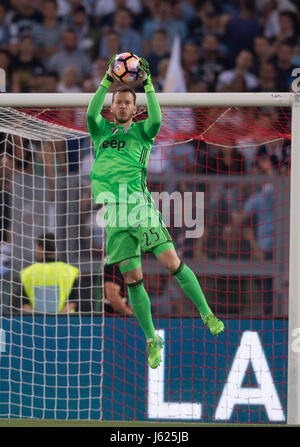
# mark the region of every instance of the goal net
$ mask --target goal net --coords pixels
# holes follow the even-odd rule
[[[0,383],[0,418],[92,419],[97,420],[160,420],[212,422],[244,422],[249,423],[286,422],[287,390],[287,338],[289,251],[290,108],[280,107],[163,107],[163,124],[152,151],[148,168],[148,186],[172,236],[179,256],[196,274],[210,307],[225,323],[226,331],[216,339],[210,334],[193,305],[153,255],[142,255],[144,280],[151,302],[155,327],[165,340],[162,365],[156,370],[148,369],[143,334],[134,317],[126,314],[126,289],[115,267],[104,275],[105,235],[102,209],[92,201],[90,171],[93,160],[93,147],[86,128],[86,107],[58,108],[41,107],[37,108],[0,107],[1,186]],[[34,311],[22,283],[20,272],[37,261],[37,238],[51,233],[55,239],[55,260],[77,267],[80,272],[74,287],[78,291],[69,298],[75,307],[60,310],[57,295],[44,286],[35,297]],[[135,119],[147,118],[146,108],[140,108]],[[121,310],[113,301],[116,294],[123,306]],[[110,120],[109,109],[102,112]]]

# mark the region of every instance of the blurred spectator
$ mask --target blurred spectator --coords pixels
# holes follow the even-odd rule
[[[168,122],[172,127],[172,133],[168,135],[168,145],[173,143],[173,147],[172,151],[166,152],[164,150],[164,143],[161,148],[162,154],[166,157],[167,161],[166,166],[170,166],[168,171],[164,168],[165,172],[179,173],[180,174],[192,172],[194,171],[195,161],[195,153],[194,142],[191,142],[188,136],[194,134],[196,130],[196,125],[195,118],[191,109],[192,108],[166,108],[163,112],[163,118],[164,122]],[[174,137],[180,135],[180,140]],[[171,189],[171,185],[167,185],[167,188]],[[156,143],[159,145],[159,136]],[[164,137],[163,133],[159,134]]]
[[[226,254],[224,244],[223,233],[225,228],[233,223],[231,219],[235,218],[235,213],[239,212],[242,205],[241,198],[242,191],[239,184],[236,185],[230,182],[226,183],[217,182],[206,184],[205,199],[206,200],[205,207],[205,227],[206,231],[204,237],[200,239],[198,243],[201,254],[200,258],[204,257],[213,258],[215,259]]]
[[[33,38],[30,36],[24,36],[20,38],[19,50],[17,56],[13,60],[12,86],[11,88],[12,92],[18,93],[21,92],[29,92],[30,86],[30,81],[36,70],[42,70],[43,68],[41,61],[35,56],[35,48]]]
[[[63,27],[61,23],[58,18],[57,11],[57,4],[56,0],[47,0],[43,2],[41,11],[43,16],[42,23],[35,24],[32,29],[32,35],[34,39],[37,49],[37,53],[40,58],[48,58],[57,52],[58,52],[63,32]]]
[[[42,75],[40,91],[44,93],[58,93],[58,88],[59,78],[57,73],[55,72],[47,72]]]
[[[274,170],[279,168],[280,166],[280,162],[282,158],[282,140],[277,140],[279,141],[273,141],[265,144],[259,147],[256,152],[256,165],[261,165],[262,161],[260,160],[269,159],[271,162],[271,164]]]
[[[19,37],[30,34],[35,25],[42,22],[43,18],[42,14],[38,11],[36,7],[36,3],[31,0],[19,0],[14,2],[14,8],[15,10],[11,19],[11,24],[16,27],[16,33],[17,37]]]
[[[282,149],[282,156],[280,162],[280,175],[285,176],[290,176],[291,160],[291,142],[288,140],[283,142]]]
[[[170,157],[170,151],[163,145],[156,144],[152,148],[150,154],[149,161],[147,169],[149,173],[149,180],[151,184],[151,192],[160,192],[165,190],[166,186],[164,183],[164,174],[172,172],[172,169]]]
[[[163,29],[159,29],[154,32],[152,42],[151,50],[149,55],[147,59],[149,63],[150,67],[151,74],[154,80],[158,75],[158,66],[159,62],[163,59],[169,59],[170,53],[167,48],[167,32]]]
[[[119,37],[120,44],[118,44],[121,52],[130,51],[134,53],[139,56],[141,56],[142,50],[142,40],[140,34],[135,31],[131,26],[132,22],[132,16],[130,10],[127,8],[122,7],[117,10],[114,15],[114,19],[113,26],[114,31],[118,33]],[[107,41],[108,37],[104,35],[101,42],[100,50],[100,54],[104,57],[108,57],[106,49],[108,45]]]
[[[123,6],[126,6],[133,14],[137,14],[141,13],[142,7],[141,2],[142,4],[141,0],[110,0],[109,2],[106,0],[96,0],[95,5],[94,14],[99,17],[103,17],[106,19],[108,15],[110,15],[114,13],[119,8]]]
[[[94,64],[94,68],[93,70],[92,77],[95,87],[95,89],[97,89],[99,85],[105,74],[107,66],[107,60],[102,58],[98,58]]]
[[[219,38],[220,34],[221,11],[214,5],[209,2],[204,2],[204,4],[201,2],[197,8],[196,14],[187,22],[188,35],[188,39],[193,42],[199,46],[203,45],[202,44],[203,38],[207,35],[214,35]]]
[[[80,6],[83,6],[87,12],[87,14],[91,17],[93,12],[92,7],[92,3],[94,3],[94,0],[90,1],[91,0],[57,0],[58,6],[58,13],[59,17],[63,19],[64,21],[68,19],[71,15],[74,10]]]
[[[82,90],[79,88],[78,81],[78,76],[76,68],[72,66],[68,67],[65,67],[61,78],[57,88],[57,91],[61,93],[78,93]]]
[[[32,149],[32,145],[30,145],[28,140],[17,135],[7,134],[5,144],[5,152],[7,156],[11,159],[8,163],[9,166],[13,165],[13,170],[24,173],[32,173],[33,161],[34,157]]]
[[[121,51],[130,51],[134,53],[139,56],[143,55],[142,54],[142,40],[140,34],[135,31],[132,27],[133,18],[131,12],[128,8],[120,8],[115,12],[114,23],[114,29],[119,33],[121,44]]]
[[[129,304],[126,292],[126,284],[122,275],[119,269],[118,265],[104,265],[104,310],[106,314],[110,315],[114,315],[119,314],[119,316],[135,316]]]
[[[275,139],[260,145],[259,145],[256,151],[255,168],[257,169],[262,162],[261,160],[267,159],[271,161],[272,167],[275,173],[280,166],[286,144],[282,139]],[[276,131],[276,125],[278,122],[279,116],[279,112],[275,109],[262,109],[260,115],[257,119],[257,129],[263,130],[271,133]]]
[[[99,50],[99,57],[102,59],[106,59],[107,61],[115,54],[117,54],[121,52],[121,44],[120,37],[117,31],[112,28],[110,29],[109,29],[105,36],[104,44],[101,42]]]
[[[224,226],[223,231],[221,244],[224,251],[223,255],[226,259],[235,260],[261,260],[262,251],[258,245],[255,237],[253,228],[249,226],[241,226],[239,218],[239,213],[235,212],[231,212],[230,224]]]
[[[79,299],[79,295],[78,291],[79,283],[78,279],[79,275],[79,270],[73,266],[56,260],[56,245],[54,236],[51,232],[38,236],[36,243],[35,252],[37,262],[23,269],[20,273],[22,292],[18,291],[22,302],[22,310],[30,313],[34,312],[54,314],[59,313],[71,313],[75,311],[77,307]],[[15,295],[17,293],[15,288]]]
[[[266,63],[262,63],[259,69],[258,74],[258,85],[255,91],[260,92],[275,92],[276,90],[276,73],[274,64],[270,62],[264,62]]]
[[[296,14],[299,7],[295,5],[295,1],[285,0],[280,0],[272,1],[274,0],[269,0],[264,2],[263,8],[264,10],[263,12],[265,16],[264,21],[264,34],[268,39],[272,39],[276,38],[279,34],[280,26],[280,12],[291,12]]]
[[[110,2],[110,5],[116,4],[114,8],[110,13],[100,16],[96,13],[96,22],[101,30],[105,33],[107,29],[114,27],[115,17],[119,9],[125,8],[130,12],[132,21],[131,26],[140,33],[142,23],[145,19],[142,17],[147,9],[145,6],[140,4],[138,8],[134,8],[130,7],[130,1],[126,0],[115,0],[112,2]],[[149,16],[149,10],[147,15],[147,12],[145,16]],[[141,2],[138,0],[139,4]]]
[[[10,39],[10,35],[9,26],[7,22],[6,21],[6,9],[5,5],[1,4],[0,5],[0,49],[3,49],[7,50]]]
[[[281,43],[287,43],[294,46],[299,42],[299,37],[295,30],[295,16],[293,12],[287,11],[281,11],[279,17],[279,25],[278,34],[274,36],[270,39],[273,45],[274,54],[278,48]]]
[[[227,173],[231,175],[233,174],[237,174],[241,175],[245,173],[246,170],[244,157],[242,153],[236,148],[231,146],[225,147],[213,146],[209,146],[207,156],[205,167],[205,173],[217,174],[217,173],[221,175]]]
[[[281,43],[278,48],[274,61],[275,68],[276,72],[276,87],[277,91],[281,92],[285,92],[290,91],[292,83],[294,79],[291,74],[295,67],[292,62],[293,56],[293,52],[294,52],[293,48],[290,44],[286,43]]]
[[[100,30],[96,27],[92,25],[88,15],[84,6],[79,6],[72,10],[71,16],[68,16],[68,28],[72,28],[77,36],[78,42],[78,50],[79,50],[85,53],[89,56],[91,60],[95,60],[97,56],[100,38]]]
[[[63,34],[62,42],[63,46],[62,50],[52,56],[46,63],[46,69],[49,71],[53,71],[58,73],[61,78],[64,70],[67,66],[72,66],[76,68],[78,73],[78,77],[81,82],[85,77],[87,77],[91,74],[92,70],[92,66],[90,58],[82,51],[78,50],[78,41],[77,37],[75,33],[72,29],[67,29]]]
[[[193,143],[183,143],[181,144],[175,144],[172,152],[170,156],[172,163],[172,172],[181,174],[182,173],[192,173],[194,169],[195,157],[195,149]],[[188,127],[192,128],[194,123],[194,118],[190,109],[186,109],[184,113],[183,122],[182,128],[185,123]],[[180,133],[180,124],[177,129]],[[185,130],[184,128],[181,130]]]
[[[196,0],[183,0],[179,2],[178,3],[178,17],[176,18],[181,18],[186,22],[187,22],[195,16],[196,12]]]
[[[270,62],[274,54],[272,45],[270,43],[264,36],[258,36],[254,38],[254,51],[253,53],[254,57],[253,70],[252,70],[255,75],[259,75],[258,74],[261,64],[268,62]]]
[[[149,56],[151,49],[151,42],[153,38],[154,31],[158,29],[165,29],[167,33],[168,39],[168,50],[170,51],[173,40],[176,34],[178,34],[183,42],[185,41],[187,34],[187,29],[185,24],[182,20],[178,20],[174,19],[172,12],[172,2],[169,0],[156,0],[155,6],[156,4],[154,15],[151,19],[146,20],[143,25],[142,35],[143,39],[143,56]]]
[[[97,87],[97,85],[95,85],[93,78],[88,78],[84,80],[82,86],[82,92],[85,93],[95,93],[95,91]]]
[[[201,93],[208,92],[208,84],[204,82],[200,81],[198,81],[194,83],[190,83],[188,86],[188,92],[192,92]]]
[[[200,53],[197,45],[192,43],[188,43],[183,46],[182,53],[182,66],[186,74],[187,78],[187,84],[189,85],[201,79],[198,78],[200,67]]]
[[[17,28],[13,25],[8,22],[7,15],[7,10],[5,5],[1,3],[0,6],[0,50],[10,50],[14,55],[17,50],[17,41],[18,43],[17,34]]]
[[[253,58],[252,53],[243,49],[238,55],[236,59],[235,67],[233,69],[222,72],[218,77],[216,88],[219,92],[223,90],[229,84],[231,84],[236,75],[243,75],[245,82],[247,91],[252,91],[257,88],[258,82],[256,77],[251,71],[253,64]]]
[[[274,220],[274,203],[275,198],[274,185],[272,181],[274,174],[272,163],[268,156],[263,155],[258,157],[256,166],[257,172],[261,173],[265,176],[266,180],[262,185],[260,191],[251,195],[244,205],[242,216],[242,223],[247,222],[254,230],[257,243],[261,251],[261,260],[272,260],[273,254],[273,242]],[[272,315],[273,307],[273,277],[263,277],[256,280],[262,292],[263,316],[268,316]]]
[[[42,67],[38,67],[38,68],[34,70],[33,76],[30,77],[29,84],[29,93],[40,93],[43,91],[44,87],[43,83],[45,72],[44,68]]]
[[[0,68],[1,68],[5,71],[6,77],[6,91],[9,92],[11,91],[11,85],[12,65],[12,61],[10,53],[6,50],[2,49],[2,51],[0,48]]]
[[[192,41],[193,42],[199,46],[202,44],[203,34],[204,34],[203,29],[203,22],[201,17],[202,15],[202,8],[198,7],[194,15],[188,20],[187,25],[187,35],[188,41]]]
[[[224,70],[226,66],[226,62],[220,50],[218,38],[214,35],[207,35],[203,38],[202,45],[202,49],[200,58],[199,63],[199,68],[196,77],[198,82],[200,81],[205,83],[207,85],[208,91],[214,92],[215,90],[217,79],[220,73]]]
[[[231,83],[226,86],[223,90],[225,92],[245,92],[247,91],[247,87],[245,79],[243,75],[241,74],[236,74]]]
[[[259,23],[255,16],[255,0],[242,0],[240,3],[240,12],[238,15],[234,15],[227,21],[224,38],[227,45],[229,58],[234,61],[239,53],[243,50],[252,51],[253,49],[253,41],[256,36],[263,34],[263,27]]]
[[[167,72],[169,63],[169,59],[165,58],[158,63],[158,68],[157,66],[158,71],[156,79],[154,82],[155,88],[157,92],[162,92],[163,90]]]

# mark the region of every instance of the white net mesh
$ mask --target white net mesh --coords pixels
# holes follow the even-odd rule
[[[217,342],[204,326],[198,312],[176,283],[151,254],[143,256],[144,283],[152,304],[154,323],[165,339],[162,368],[155,371],[148,370],[144,336],[134,317],[104,316],[102,265],[104,256],[103,216],[92,200],[90,171],[93,160],[93,149],[86,129],[85,108],[0,109],[1,184],[0,385],[0,417],[19,417],[59,419],[155,419],[215,421],[218,414],[223,422],[284,422],[286,405],[288,272],[290,133],[289,110],[282,108],[275,117],[256,108],[163,109],[163,125],[152,151],[149,166],[149,186],[152,193],[164,191],[204,192],[205,233],[203,238],[185,238],[186,228],[169,227],[179,255],[195,272],[210,306],[226,323],[226,331]],[[28,302],[22,290],[20,271],[36,262],[36,241],[38,236],[53,233],[56,243],[56,259],[79,268],[80,276],[75,288],[78,294],[71,296],[76,312],[49,312],[28,312]],[[263,190],[263,215],[271,215],[273,255],[264,259],[254,242],[261,225],[255,219],[251,208],[248,222],[241,226],[232,219],[244,206],[251,193]],[[277,161],[271,178],[262,171],[258,173],[256,155],[266,145],[260,159],[266,163],[270,153]],[[226,170],[225,154],[236,148],[240,149],[239,158]],[[45,288],[42,301],[51,296],[57,297],[56,292]],[[239,356],[243,357],[243,374],[230,374],[240,368]],[[270,186],[275,196],[274,203],[269,201]],[[255,404],[256,394],[260,396],[260,406]],[[241,157],[248,167],[242,169]],[[144,111],[137,119],[147,117]]]
[[[92,418],[93,406],[97,409],[96,419],[101,417],[101,406],[100,402],[102,369],[102,320],[85,319],[85,315],[102,312],[102,305],[98,299],[103,253],[103,230],[96,222],[98,209],[94,206],[91,191],[89,171],[93,160],[93,150],[87,133],[49,122],[19,110],[8,108],[0,108],[1,186],[1,282],[0,287],[2,351],[8,358],[1,358],[1,375],[5,380],[5,385],[1,386],[0,401],[5,403],[2,417],[16,417],[68,419]],[[42,288],[41,297],[35,292],[35,313],[28,311],[31,302],[24,293],[20,278],[20,272],[37,261],[36,245],[37,237],[53,234],[56,241],[56,260],[79,268],[80,274],[74,287],[75,293],[69,296],[69,301],[73,300],[75,313],[66,307],[63,315],[57,312],[57,302],[53,303],[48,287]],[[91,402],[91,388],[97,386],[99,398],[95,405]],[[75,361],[71,356],[77,348],[78,355]],[[82,345],[86,345],[84,351],[79,350]],[[98,374],[93,375],[94,366]],[[58,300],[57,293],[53,299]]]

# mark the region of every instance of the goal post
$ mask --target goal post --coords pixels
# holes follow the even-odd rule
[[[300,391],[299,387],[300,365],[300,350],[299,346],[300,328],[300,278],[297,267],[300,262],[300,209],[298,197],[300,186],[298,181],[300,169],[300,98],[298,94],[290,93],[178,93],[158,93],[159,104],[166,110],[181,109],[214,108],[286,108],[291,111],[291,161],[290,188],[289,257],[288,288],[288,357],[287,380],[287,420],[288,424],[300,424]],[[59,140],[62,136],[70,140],[76,140],[78,145],[88,134],[84,123],[80,122],[80,129],[68,126],[68,122],[56,117],[52,121],[51,114],[43,122],[46,128],[38,130],[40,121],[34,118],[39,115],[30,112],[35,109],[49,110],[54,109],[74,109],[79,108],[86,109],[93,94],[80,93],[74,94],[53,93],[49,94],[23,94],[1,93],[0,98],[0,132],[15,134],[34,139],[33,135],[24,130],[20,130],[22,126],[26,126],[26,120],[22,121],[20,117],[24,111],[26,118],[32,117],[32,132],[36,132],[40,141],[46,141],[46,132],[51,136],[50,140]],[[180,402],[167,404],[160,399],[164,392],[162,384],[165,379],[170,387],[169,396],[177,395],[172,387],[173,375],[165,370],[164,374],[161,370],[157,372],[148,371],[148,383],[147,388],[149,404],[145,415],[150,418],[176,419],[176,412],[181,412],[184,407],[187,415],[183,419],[199,419],[201,415],[201,404],[185,402],[185,383],[180,384]],[[61,207],[60,217],[69,212],[74,216],[79,211],[75,206],[64,209],[64,201],[72,200],[72,193],[80,186],[78,178],[71,173],[64,179],[57,179],[56,192],[57,201]],[[226,275],[232,266],[228,259],[225,266],[215,265],[209,259],[207,263],[200,261],[196,268],[199,276],[212,275],[213,269],[217,270],[216,276]],[[251,271],[254,276],[260,273],[267,276],[269,267],[274,275],[282,266],[275,264],[271,266],[263,262],[258,266],[251,265]],[[226,408],[222,410],[220,404],[215,414],[215,419],[224,420],[226,412],[230,412],[226,406],[226,392],[230,389],[228,384],[228,388],[224,387],[220,400]],[[190,139],[203,141],[212,129],[211,124],[203,130],[196,127],[190,135]],[[165,116],[169,126],[165,135],[163,129],[162,140],[162,145],[167,144],[172,132],[172,121],[175,115],[166,112]],[[256,343],[256,339],[250,331],[245,331],[242,338],[240,348],[244,349],[243,353],[247,352],[247,343]],[[104,336],[105,322],[98,327],[99,337],[95,342],[96,354],[100,352],[103,363],[103,350],[100,338]],[[79,237],[74,228],[75,233],[70,232],[70,239],[67,245],[62,247],[61,252],[68,250],[76,253],[76,248],[72,249],[72,243]],[[114,318],[109,324],[109,340],[113,331],[122,331],[122,324]],[[124,417],[128,406],[125,401],[125,409],[120,410],[120,403],[116,400],[115,407],[116,419]],[[137,106],[141,108],[146,107],[146,95],[142,93],[137,93]],[[100,395],[100,420],[105,413],[107,397]],[[164,364],[166,369],[176,354],[168,351]],[[1,355],[4,351],[2,333],[0,331],[0,368],[1,366]],[[107,109],[111,103],[112,94],[107,94],[104,105]],[[247,267],[240,263],[240,276],[247,275]],[[215,348],[216,354],[222,356],[222,348],[224,342],[220,341],[220,346]],[[96,385],[91,381],[87,393],[90,393],[90,400],[96,404],[91,397],[92,389]],[[140,410],[134,406],[132,418],[140,416]],[[116,379],[111,377],[109,392],[113,395],[113,386]],[[188,141],[187,136],[190,129],[182,133],[183,144]],[[102,370],[100,381],[101,392],[105,382]],[[170,324],[168,329],[172,334],[176,334],[176,328]],[[70,400],[76,401],[76,393],[71,391]],[[5,113],[7,107],[12,112],[9,120]],[[129,402],[140,399],[136,396],[128,396]],[[180,340],[178,349],[184,349],[184,340]],[[254,405],[255,395],[249,397],[250,405]],[[137,350],[143,349],[139,339],[136,345]],[[270,131],[270,139],[276,139],[276,133]],[[88,419],[96,411],[94,407],[88,413]],[[66,217],[61,221],[60,228],[67,223]],[[276,185],[278,196],[283,192],[279,190],[280,183]],[[152,280],[157,269],[152,265]],[[236,405],[246,405],[242,398]],[[14,109],[21,111],[16,118],[14,114]],[[82,332],[88,335],[87,323]],[[67,191],[67,195],[62,199],[61,191]],[[226,135],[223,135],[223,144],[226,148]],[[55,405],[59,415],[60,408],[56,401]],[[255,364],[257,358],[252,358],[252,368]],[[68,332],[67,325],[65,329],[59,336]],[[91,342],[87,349],[92,351],[93,347]],[[106,366],[102,364],[104,368],[110,366],[111,357]],[[213,117],[214,124],[222,114],[217,117]],[[36,417],[45,416],[45,410]],[[93,368],[91,375],[96,376],[96,372]],[[156,177],[154,173],[152,177],[154,185]],[[127,351],[128,347],[124,348],[123,358]],[[203,176],[202,181],[208,181],[207,177]],[[54,378],[59,387],[59,378]],[[259,382],[259,371],[255,377]],[[213,140],[214,144],[219,144],[217,139]],[[67,409],[66,413],[71,414],[72,410]],[[251,132],[255,132],[255,128],[250,127]],[[191,330],[194,335],[195,329],[194,325]],[[186,392],[190,397],[194,392]],[[276,408],[273,413],[276,421]],[[279,416],[278,420],[283,421],[283,417]],[[240,180],[230,179],[234,183]],[[168,291],[168,300],[172,292]],[[56,365],[56,374],[60,370]],[[42,200],[47,201],[45,194]],[[20,344],[24,340],[21,335]],[[0,408],[2,403],[0,393]],[[156,409],[161,407],[161,413]],[[156,381],[161,385],[155,386]],[[233,146],[231,140],[228,145]],[[63,182],[59,188],[59,181]],[[193,258],[191,266],[195,264]],[[78,333],[82,330],[77,327]],[[184,367],[183,363],[177,366]],[[231,370],[232,377],[235,371]],[[34,192],[35,185],[31,187]],[[84,324],[82,319],[79,324]],[[82,363],[87,363],[85,358]],[[212,143],[208,138],[208,144]],[[15,210],[16,216],[19,210]],[[30,111],[27,116],[26,110]],[[118,359],[121,363],[122,358]],[[260,350],[257,355],[261,354]]]
[[[299,148],[300,138],[300,98],[299,94],[294,94],[294,99],[292,105],[291,136],[291,171],[290,204],[290,251],[289,274],[289,308],[288,317],[289,321],[288,354],[288,404],[287,409],[288,423],[300,425],[300,392],[299,385],[300,363],[300,348],[299,344],[300,330],[300,287],[298,266],[300,261],[300,238],[299,234],[300,216],[300,209],[298,197],[298,193],[300,186],[299,182],[300,154]]]

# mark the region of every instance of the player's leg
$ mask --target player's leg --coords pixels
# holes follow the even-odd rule
[[[144,287],[140,257],[134,257],[119,263],[119,267],[126,283],[129,298],[132,308],[141,327],[145,335],[146,340],[153,339],[155,335],[155,331],[151,314],[151,303],[148,295]]]
[[[151,309],[149,297],[144,288],[143,283],[140,254],[141,251],[138,239],[131,234],[128,228],[123,228],[115,226],[106,226],[107,235],[106,246],[107,262],[111,264],[118,264],[121,272],[125,280],[127,287],[129,299],[133,310],[144,332],[146,339],[153,339],[155,335],[151,314]]]
[[[127,287],[130,303],[147,341],[148,361],[151,368],[157,368],[161,362],[161,354],[160,352],[163,345],[163,341],[159,336],[155,335],[155,329],[153,323],[151,312],[151,303],[148,295],[144,287],[140,257],[134,257],[119,263],[120,270],[125,280]]]
[[[217,335],[224,330],[224,326],[223,322],[216,318],[209,307],[198,281],[193,271],[185,264],[180,260],[174,248],[169,248],[168,244],[162,244],[153,250],[153,252],[156,256],[161,264],[170,271],[170,272],[178,282],[181,288],[188,297],[192,300],[199,312],[204,322],[208,327],[213,335]]]

